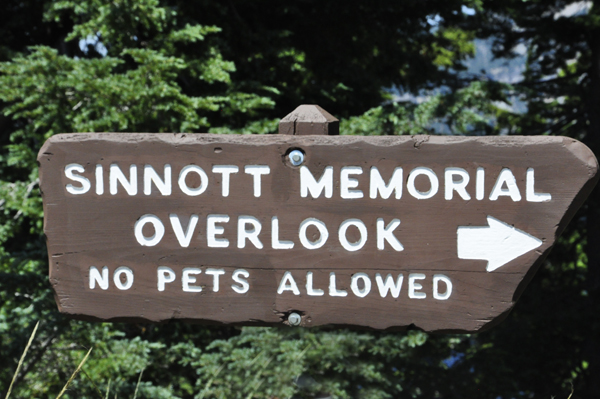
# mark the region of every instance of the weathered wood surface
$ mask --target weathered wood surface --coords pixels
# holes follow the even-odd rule
[[[318,105],[304,104],[299,106],[293,111],[281,120],[279,124],[279,134],[290,135],[339,135],[339,120],[326,111]]]
[[[207,323],[270,325],[284,324],[291,310],[302,314],[302,326],[347,325],[384,329],[413,327],[440,332],[480,331],[495,324],[506,316],[558,237],[597,181],[597,160],[588,148],[573,139],[560,137],[426,137],[234,136],[199,134],[62,134],[50,138],[38,154],[50,267],[50,279],[60,311],[78,318],[120,321],[162,321],[177,319]],[[486,227],[496,220],[521,231],[506,242],[529,243],[521,234],[542,240],[516,256],[500,251],[493,256],[510,258],[497,269],[476,251],[489,245]],[[300,167],[292,166],[286,156],[292,148],[305,152],[304,165],[318,181],[328,166],[333,168],[332,198],[301,196]],[[395,168],[403,168],[401,199],[392,192],[389,198],[370,198],[370,168],[376,167],[387,184]],[[177,183],[180,171],[190,163],[204,169],[208,183],[204,192],[196,197],[184,194]],[[150,213],[164,223],[164,236],[155,246],[142,246],[134,233],[137,220]],[[330,234],[323,247],[308,250],[300,241],[300,224],[310,217],[324,222]],[[367,241],[361,249],[349,251],[340,243],[339,227],[346,219],[359,219],[367,229]],[[119,182],[115,196],[109,192],[109,165],[117,165],[128,179],[131,165],[137,165],[137,194],[130,196]],[[164,196],[153,183],[150,195],[144,194],[144,166],[151,165],[164,180],[164,164],[171,165],[172,193]],[[261,224],[260,249],[248,238],[243,249],[238,247],[239,219],[251,215]],[[445,198],[447,168],[461,168],[468,173],[467,200],[455,189],[451,200]],[[228,248],[208,247],[207,215],[228,215],[229,222],[215,224],[225,231],[212,237],[229,240]],[[402,221],[391,233],[404,248],[400,251],[382,238],[384,250],[378,249],[376,221],[381,217],[387,227],[394,218]],[[381,295],[375,274],[404,277],[399,296]],[[70,194],[66,188],[81,189],[83,185],[65,176],[66,165],[80,164],[91,187],[85,194]],[[356,179],[357,187],[347,188],[351,195],[361,190],[364,198],[341,198],[341,167],[362,167],[362,174],[347,174],[345,180]],[[439,189],[431,198],[419,199],[414,196],[426,196],[432,181],[423,174],[415,178],[411,195],[409,177],[416,168],[428,168],[438,177]],[[181,246],[169,217],[175,213],[184,235],[194,214],[198,217],[188,248]],[[453,285],[448,299],[433,298],[434,276],[445,275]],[[118,289],[112,275],[118,267],[130,268],[134,277],[130,288]],[[213,165],[238,166],[239,172],[230,174],[229,196],[223,197],[223,173],[212,173]],[[245,165],[266,165],[270,172],[260,176],[261,196],[255,196],[254,176],[245,172]],[[185,268],[201,269],[189,287],[202,287],[202,292],[183,292],[182,275]],[[103,290],[96,275],[94,290],[90,288],[90,267],[109,271],[109,288]],[[294,242],[292,249],[273,249],[272,217],[279,219],[279,240]],[[495,189],[500,173],[508,168],[521,198],[517,202],[507,182]],[[176,280],[164,283],[164,291],[158,291],[158,267],[170,268]],[[296,281],[299,295],[290,288],[277,293],[286,272]],[[526,199],[528,168],[535,172],[533,191],[538,197]],[[353,225],[346,230],[349,243],[361,242],[359,229]],[[248,291],[231,277],[242,268],[247,274]],[[330,275],[335,272],[336,290],[348,292],[346,297],[330,296]],[[96,165],[103,167],[103,194],[97,194]],[[324,291],[321,297],[307,294],[307,272],[312,272],[312,289]],[[200,177],[191,172],[185,181],[192,190],[201,183]],[[308,240],[318,242],[319,232],[313,225],[306,230]],[[485,174],[482,199],[477,187],[477,169]],[[370,292],[363,297],[366,280],[356,273],[364,273],[371,282]],[[155,232],[149,223],[141,232],[148,240]],[[448,291],[446,285],[438,279],[438,298]],[[218,291],[214,291],[215,275],[221,272]],[[413,298],[409,297],[409,278],[424,277],[412,280]],[[120,275],[123,288],[126,273]],[[501,196],[491,201],[493,192]],[[358,283],[351,287],[352,275]]]

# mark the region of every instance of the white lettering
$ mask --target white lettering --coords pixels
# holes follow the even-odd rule
[[[407,188],[409,192],[414,198],[419,199],[428,199],[434,196],[438,191],[439,187],[439,183],[438,179],[436,175],[431,169],[424,167],[417,167],[410,172],[407,183]],[[425,192],[418,191],[415,186],[415,178],[421,175],[424,175],[429,179],[430,183],[430,189]]]
[[[387,185],[385,183],[377,167],[373,166],[370,170],[370,198],[376,199],[378,191],[382,199],[387,199],[391,196],[392,192],[395,192],[395,199],[401,199],[402,195],[403,173],[403,169],[399,167],[395,168],[392,176]]]
[[[89,270],[89,289],[95,289],[97,283],[102,290],[107,290],[109,286],[109,272],[108,267],[104,266],[102,269],[102,276],[97,267],[91,266]]]
[[[546,202],[551,200],[552,198],[551,194],[547,193],[535,193],[534,183],[535,185],[534,176],[534,168],[528,168],[526,174],[526,200],[529,202]]]
[[[164,236],[165,230],[164,226],[161,221],[157,216],[150,214],[146,214],[139,218],[136,222],[134,226],[134,233],[137,240],[140,245],[145,246],[154,246],[158,244]],[[148,223],[153,225],[155,232],[151,237],[145,237],[143,234],[143,227]]]
[[[129,181],[125,176],[117,164],[111,164],[109,170],[109,177],[110,195],[117,195],[118,187],[117,183],[121,183],[121,184],[128,194],[128,195],[133,196],[137,194],[137,166],[132,164],[130,167],[130,176]]]
[[[153,182],[163,196],[167,196],[171,195],[171,166],[168,164],[164,164],[164,180],[160,178],[158,174],[151,165],[144,165],[144,195],[151,195],[151,187]]]
[[[296,283],[293,277],[289,271],[286,271],[283,276],[280,282],[280,284],[277,291],[278,294],[282,294],[285,291],[292,291],[294,295],[300,295],[300,292]]]
[[[376,223],[377,229],[377,246],[378,250],[384,250],[384,245],[386,240],[391,246],[394,250],[399,251],[405,250],[403,246],[397,239],[393,234],[393,232],[401,223],[399,219],[393,219],[386,228],[385,226],[383,218],[378,218]]]
[[[351,289],[354,294],[358,297],[362,298],[369,294],[371,287],[371,281],[367,274],[360,272],[362,273],[357,273],[352,276],[351,281]],[[362,280],[364,286],[361,290],[358,285],[358,280]]]
[[[330,272],[329,289],[329,295],[333,297],[345,297],[348,295],[346,290],[337,290],[336,283],[336,277],[334,272]]]
[[[403,281],[403,275],[399,274],[395,284],[393,278],[391,274],[387,274],[385,282],[383,280],[381,275],[378,272],[376,275],[376,281],[379,291],[381,297],[384,298],[387,296],[388,291],[390,292],[393,298],[398,298],[400,294],[401,288]]]
[[[185,233],[184,232],[178,215],[174,214],[170,214],[169,216],[171,224],[177,239],[181,247],[188,247],[190,243],[196,226],[199,218],[197,214],[192,214],[189,220],[187,229]]]
[[[361,220],[357,219],[347,219],[341,223],[338,233],[338,237],[341,245],[345,250],[353,252],[359,250],[364,246],[367,240],[367,229],[365,225]],[[360,239],[354,243],[350,243],[347,239],[346,235],[348,227],[355,226],[359,231],[360,235]]]
[[[324,189],[326,198],[331,198],[333,193],[333,167],[329,166],[326,167],[322,176],[317,183],[316,180],[310,171],[306,166],[301,166],[300,171],[301,197],[307,197],[309,191],[313,198],[318,198]]]
[[[218,292],[219,290],[219,276],[224,275],[225,271],[222,269],[216,269],[208,268],[205,272],[205,274],[214,276],[213,277],[213,292]]]
[[[125,266],[121,266],[116,269],[113,275],[113,281],[116,287],[120,290],[128,290],[133,284],[134,278],[133,271],[129,268]],[[120,279],[123,274],[125,277],[125,283]]]
[[[433,295],[434,299],[441,300],[447,300],[450,296],[452,292],[453,287],[451,281],[447,276],[438,274],[433,276]],[[446,290],[443,294],[439,292],[439,283],[440,281],[444,282],[446,286]]]
[[[357,166],[348,166],[341,168],[340,177],[340,192],[341,198],[348,199],[354,199],[363,198],[363,192],[360,190],[351,190],[354,188],[358,187],[358,179],[348,177],[351,175],[361,175],[363,172],[362,168]]]
[[[208,247],[217,248],[227,248],[229,245],[229,240],[224,238],[216,238],[216,235],[220,235],[224,233],[224,227],[215,225],[218,223],[227,223],[230,219],[228,215],[207,215],[207,243]]]
[[[95,168],[96,189],[96,194],[101,196],[104,192],[104,181],[103,170],[103,166],[99,164],[97,164]]]
[[[261,176],[270,174],[270,170],[269,166],[263,165],[247,165],[244,169],[245,173],[253,175],[253,187],[254,197],[261,197]]]
[[[241,294],[248,292],[249,288],[249,284],[246,279],[249,277],[249,273],[243,269],[238,269],[233,272],[232,279],[241,286],[232,285],[231,287],[236,293]]]
[[[321,289],[314,289],[313,286],[313,273],[311,272],[307,272],[306,279],[306,284],[307,294],[310,296],[320,296],[324,295],[324,291]]]
[[[206,189],[208,185],[208,177],[202,168],[198,166],[194,165],[187,165],[180,172],[178,180],[178,184],[180,188],[183,193],[189,196],[197,196],[203,193]],[[196,188],[191,188],[187,186],[186,182],[186,178],[189,173],[196,173],[200,178],[200,185]]]
[[[485,173],[484,168],[480,167],[478,167],[476,173],[476,199],[479,200],[483,200],[484,198],[484,191]]]
[[[299,230],[299,238],[301,243],[305,248],[313,250],[320,248],[324,245],[328,238],[329,234],[327,229],[324,223],[318,219],[312,218],[308,218],[301,222]],[[309,226],[315,226],[319,231],[320,236],[318,240],[311,241],[307,239],[306,232]]]
[[[422,299],[426,298],[426,294],[423,292],[417,292],[417,290],[421,290],[423,287],[421,284],[416,282],[416,280],[421,280],[425,279],[426,275],[419,273],[409,274],[408,289],[408,294],[409,298],[418,299]]]
[[[69,179],[77,182],[81,184],[81,187],[76,187],[71,184],[67,184],[66,187],[67,192],[76,195],[85,194],[90,190],[91,186],[89,179],[79,175],[75,174],[75,172],[82,173],[85,171],[84,167],[81,165],[73,163],[65,166],[65,176]]]
[[[468,173],[465,169],[454,167],[450,167],[445,169],[445,200],[452,200],[454,190],[458,193],[463,200],[470,200],[471,198],[467,191],[466,192],[466,187],[469,182],[470,178]],[[455,181],[454,178],[455,176],[459,177],[459,180]]]
[[[499,196],[510,196],[513,201],[516,202],[521,200],[521,195],[517,186],[515,177],[509,168],[504,168],[499,175],[497,180],[493,188],[489,199],[492,201],[496,201]],[[503,189],[503,184],[507,184],[507,189]]]
[[[171,268],[163,266],[158,266],[157,271],[158,291],[164,291],[166,283],[171,283],[175,281],[176,275],[174,271]]]
[[[238,216],[238,239],[237,244],[238,248],[245,248],[246,238],[258,249],[262,249],[263,245],[258,237],[262,227],[260,222],[255,217],[249,216]],[[248,225],[252,225],[250,229],[246,229]]]
[[[294,247],[294,242],[290,241],[279,241],[279,224],[277,216],[272,217],[271,228],[272,226],[271,233],[271,240],[273,249],[290,249]]]
[[[231,165],[215,165],[211,168],[213,173],[218,173],[222,175],[222,197],[229,197],[230,185],[230,175],[233,174],[238,173],[239,169],[237,166]]]
[[[198,268],[184,268],[182,274],[182,290],[185,292],[202,292],[202,286],[190,286],[190,284],[195,284],[197,280],[195,276],[202,273],[202,270]]]

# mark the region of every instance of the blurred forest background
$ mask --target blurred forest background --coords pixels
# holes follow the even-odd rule
[[[262,0],[2,0],[0,20],[0,398],[5,395],[33,327],[42,322],[17,379],[11,398],[55,398],[90,347],[93,352],[63,398],[131,398],[140,380],[137,398],[552,398],[594,398],[600,397],[600,192],[597,188],[567,229],[506,321],[489,331],[471,335],[430,335],[417,331],[395,333],[321,329],[205,327],[174,322],[163,325],[92,323],[70,320],[58,314],[49,282],[36,159],[37,150],[50,135],[63,132],[208,132],[228,134],[275,134],[279,120],[301,104],[318,104],[341,120],[340,134],[377,135],[447,134],[460,135],[565,135],[582,140],[598,155],[600,148],[600,6],[591,1],[521,0],[284,1]]]

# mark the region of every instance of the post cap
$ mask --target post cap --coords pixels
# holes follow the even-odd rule
[[[296,135],[339,135],[339,120],[317,105],[307,104],[299,106],[292,112],[283,118],[279,124],[279,134]]]

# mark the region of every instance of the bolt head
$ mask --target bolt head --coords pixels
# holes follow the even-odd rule
[[[302,320],[300,315],[297,313],[291,313],[288,317],[288,321],[290,325],[295,326],[296,326],[300,325]]]
[[[298,150],[294,150],[289,153],[288,157],[290,162],[293,166],[297,166],[301,165],[304,161],[304,154],[302,151]]]

